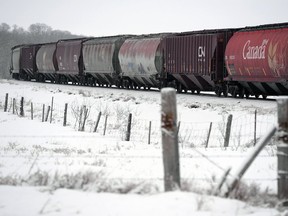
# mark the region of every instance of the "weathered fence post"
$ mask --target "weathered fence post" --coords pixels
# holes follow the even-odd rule
[[[102,115],[101,110],[98,115],[97,119],[94,129],[94,131],[92,132],[96,132],[100,121],[101,115],[101,113]]]
[[[208,131],[206,143],[205,148],[209,147],[208,146],[209,141],[212,128],[212,122],[210,122],[209,130]]]
[[[283,199],[287,199],[288,197],[288,98],[284,98],[286,99],[279,99],[277,100],[278,108],[278,124],[277,139],[278,141],[277,146],[278,168],[278,198]]]
[[[233,115],[229,114],[227,121],[225,136],[224,141],[224,147],[228,147],[229,145],[230,136],[231,132],[231,128]]]
[[[108,115],[106,115],[104,125],[104,129],[103,134],[105,137],[107,124],[108,116]]]
[[[15,110],[16,100],[17,99],[13,98],[12,107],[13,112],[12,110],[13,114],[15,114]]]
[[[180,177],[179,156],[178,137],[177,118],[176,95],[175,89],[171,88],[163,88],[161,91],[161,123],[162,141],[164,172],[164,185],[165,191],[169,191],[174,190],[180,187]]]
[[[129,113],[128,122],[126,134],[125,141],[130,141],[131,129],[132,115],[133,114]]]
[[[20,116],[23,117],[24,117],[24,97],[21,97],[20,106]]]
[[[227,168],[224,173],[222,177],[221,177],[219,182],[215,188],[214,186],[213,195],[217,196],[219,193],[223,184],[224,184],[227,178],[227,177],[229,174],[232,168],[231,166]]]
[[[31,101],[31,120],[33,120],[33,103]]]
[[[42,113],[42,122],[44,122],[45,118],[45,104],[43,104]]]
[[[81,129],[82,118],[83,112],[83,105],[80,110],[79,118],[78,131],[82,130]]]
[[[52,123],[53,110],[54,102],[54,97],[52,97],[51,106],[50,119],[50,123]]]
[[[64,114],[63,126],[65,127],[67,123],[67,115],[68,103],[65,103]]]
[[[148,138],[148,144],[152,143],[151,142],[151,126],[152,122],[150,121],[149,120],[149,125]]]
[[[6,93],[5,98],[4,111],[5,112],[7,112],[8,106],[8,93]]]
[[[255,113],[254,116],[255,114],[254,119],[254,147],[256,145],[257,139],[257,109],[255,109]]]
[[[83,115],[84,113],[83,117],[83,121],[81,129],[81,131],[85,131],[85,127],[86,121],[88,117],[88,108],[85,107],[87,106],[83,106]]]
[[[49,121],[48,120],[49,115],[50,111],[50,106],[48,106],[47,110],[46,119],[45,117],[45,122]]]

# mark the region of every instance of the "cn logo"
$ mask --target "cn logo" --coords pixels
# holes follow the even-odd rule
[[[201,58],[205,58],[205,46],[199,46],[198,49],[198,57]]]
[[[74,62],[77,62],[78,61],[78,57],[75,53],[73,57],[74,59],[73,58]]]

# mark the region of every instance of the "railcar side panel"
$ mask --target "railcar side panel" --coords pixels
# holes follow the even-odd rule
[[[121,71],[119,62],[118,57],[119,50],[124,41],[124,37],[113,37],[109,38],[97,38],[89,40],[83,43],[83,56],[84,68],[85,74],[88,74],[92,76],[98,84],[114,84],[119,78]]]
[[[52,43],[54,44],[43,44],[38,51],[36,57],[36,62],[39,74],[40,73],[54,73],[58,70],[57,65],[55,53],[56,49],[56,43]]]
[[[59,71],[58,72],[59,74],[72,75],[79,75],[83,73],[83,62],[81,53],[82,49],[82,39],[77,40],[73,39],[75,40],[68,40],[58,41],[56,51],[56,57]]]
[[[261,30],[241,31],[236,33],[229,42],[225,54],[225,60],[229,75],[227,79],[229,81],[238,81],[249,93],[256,94],[275,95],[288,94],[288,88],[287,82],[288,76],[288,28],[263,29]]]
[[[36,55],[38,50],[40,47],[40,45],[35,44],[33,45],[29,45],[23,46],[21,49],[20,56],[20,65],[21,73],[20,73],[23,79],[34,79],[37,71],[36,59]]]
[[[113,56],[113,52],[116,46],[112,43],[97,43],[97,39],[94,39],[83,44],[83,59],[86,73],[111,73],[114,71],[112,61]]]
[[[233,80],[240,80],[266,82],[273,82],[288,78],[288,28],[283,28],[281,29],[277,29],[254,31],[237,32],[228,43],[225,55],[225,59],[229,74],[229,78]]]
[[[139,85],[148,86],[157,86],[157,78],[160,74],[163,66],[162,59],[162,53],[160,45],[162,38],[160,37],[153,37],[149,38],[137,38],[127,39],[123,44],[120,49],[119,54],[119,59],[122,72],[124,77],[128,77],[132,80]]]
[[[216,83],[222,81],[225,75],[224,58],[224,52],[227,42],[232,35],[232,31],[228,30],[227,31],[216,33],[187,33],[187,35],[177,35],[170,37],[164,38],[165,48],[165,71],[173,76],[181,85],[186,90],[210,91],[214,89]]]
[[[21,47],[14,47],[16,48],[12,48],[11,57],[10,73],[15,74],[19,74],[20,72],[20,55]]]

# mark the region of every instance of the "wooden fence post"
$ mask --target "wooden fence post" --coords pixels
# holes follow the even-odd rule
[[[78,130],[79,132],[81,129],[82,118],[83,112],[83,105],[80,110],[79,117]]]
[[[92,132],[96,132],[100,121],[101,115],[101,113],[102,115],[101,110],[98,115],[97,119],[94,129],[94,131]]]
[[[43,104],[42,113],[42,122],[44,122],[45,118],[45,104]]]
[[[33,120],[33,103],[31,101],[31,120]]]
[[[232,168],[231,166],[227,168],[224,173],[222,177],[221,177],[219,182],[215,188],[214,186],[213,193],[211,193],[215,196],[217,196],[219,193],[223,184],[224,184],[227,178],[227,177],[229,174]]]
[[[288,197],[288,98],[283,98],[285,99],[279,99],[277,100],[278,108],[278,122],[277,141],[278,139],[277,147],[278,169],[278,198],[281,199],[287,199]]]
[[[65,127],[67,123],[67,115],[68,103],[65,103],[64,114],[63,126]]]
[[[133,114],[129,113],[128,122],[126,134],[125,141],[130,141],[131,129],[132,115]]]
[[[47,110],[46,119],[45,117],[45,122],[49,121],[48,120],[49,115],[50,111],[50,106],[48,106]]]
[[[229,114],[227,121],[226,130],[224,141],[224,147],[228,147],[229,145],[230,136],[231,132],[231,128],[233,115]]]
[[[88,117],[88,108],[85,107],[87,106],[83,106],[83,123],[82,124],[81,131],[85,131],[85,127],[86,121]]]
[[[16,100],[17,99],[13,98],[12,107],[13,112],[12,110],[13,114],[15,114],[15,110]]]
[[[20,116],[23,117],[24,117],[24,97],[21,97],[20,106]]]
[[[255,113],[254,116],[255,114],[254,119],[254,147],[256,145],[257,139],[257,109],[255,109]]]
[[[107,124],[108,116],[108,115],[107,114],[105,118],[104,129],[103,134],[105,137]]]
[[[179,155],[178,138],[177,117],[176,96],[176,92],[174,88],[163,88],[161,91],[161,125],[162,141],[164,172],[164,185],[165,191],[169,191],[174,190],[180,187],[180,176]]]
[[[5,98],[4,111],[5,112],[7,112],[8,106],[8,93],[6,93]]]
[[[50,119],[50,123],[52,123],[53,110],[54,102],[54,97],[52,97],[51,106]]]
[[[207,136],[205,148],[209,147],[208,146],[209,141],[212,128],[212,122],[210,122],[210,124]]]
[[[149,125],[148,138],[148,144],[152,143],[151,142],[151,129],[152,123],[153,122],[149,121]]]

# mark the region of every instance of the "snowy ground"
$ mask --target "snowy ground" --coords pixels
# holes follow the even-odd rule
[[[161,142],[159,126],[161,97],[159,92],[133,91],[113,89],[33,83],[1,80],[0,89],[0,215],[135,215],[286,215],[273,208],[268,208],[260,194],[277,194],[277,163],[275,143],[272,143],[263,150],[244,176],[243,181],[246,186],[238,195],[255,197],[259,207],[250,207],[251,202],[245,203],[230,199],[225,199],[208,195],[219,180],[225,169],[232,165],[232,176],[253,148],[253,136],[255,109],[257,110],[257,138],[266,133],[271,125],[276,124],[276,102],[273,97],[268,100],[222,98],[218,98],[210,94],[200,95],[183,94],[177,95],[178,119],[181,123],[180,128],[180,168],[183,192],[163,193],[163,172]],[[14,115],[10,104],[9,112],[3,113],[5,93],[9,93],[9,105],[14,97],[18,104],[21,96],[25,98],[25,118]],[[79,132],[76,112],[83,104],[91,111],[84,132]],[[228,114],[233,114],[232,132],[229,147],[224,149],[222,136]],[[54,104],[52,123],[41,122],[42,104],[50,105],[52,96]],[[123,141],[128,113],[133,113],[131,142]],[[104,121],[102,117],[97,133],[92,133],[97,115],[101,111],[104,116],[108,116],[107,132],[103,137]],[[62,126],[64,105],[66,102],[73,111],[69,111],[67,128]],[[204,148],[210,121],[213,125],[208,148]],[[147,133],[149,122],[152,121],[151,144],[147,145]],[[34,107],[34,121],[30,118],[31,101]]]

